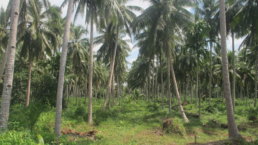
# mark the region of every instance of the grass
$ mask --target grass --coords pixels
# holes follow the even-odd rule
[[[64,109],[63,114],[63,121],[62,128],[75,130],[79,132],[84,132],[93,130],[97,131],[96,141],[85,138],[80,138],[67,135],[62,136],[59,142],[69,145],[132,145],[183,145],[194,142],[196,137],[198,143],[202,143],[227,139],[228,137],[227,129],[221,128],[221,124],[226,124],[226,110],[223,101],[216,99],[202,103],[201,118],[197,118],[192,115],[188,115],[191,123],[184,124],[183,121],[177,121],[186,129],[186,135],[183,136],[177,133],[167,134],[162,131],[162,123],[164,119],[171,118],[181,120],[177,108],[169,113],[166,105],[159,103],[162,101],[156,100],[149,101],[139,100],[133,100],[130,98],[126,98],[122,100],[109,110],[103,110],[102,108],[103,100],[94,100],[93,110],[94,126],[90,126],[86,123],[87,117],[87,106],[83,100],[78,101],[79,103],[72,99],[70,101],[67,108]],[[27,131],[31,128],[31,132],[35,136],[39,135],[43,137],[45,144],[56,144],[53,128],[54,126],[55,109],[49,108],[40,114],[33,127],[23,127],[16,126],[13,130],[20,131],[18,132]],[[248,113],[250,109],[245,103],[241,103],[239,99],[236,108],[236,118],[237,124],[242,125],[244,129],[240,131],[242,135],[250,140],[258,140],[258,123],[252,122],[248,120]],[[196,104],[189,104],[184,106],[187,114],[198,114],[198,109]],[[10,127],[14,121],[19,125],[24,124],[17,119],[19,114],[14,114],[15,118],[11,116]],[[38,142],[36,137],[32,137],[36,143]],[[13,112],[17,113],[17,109]]]

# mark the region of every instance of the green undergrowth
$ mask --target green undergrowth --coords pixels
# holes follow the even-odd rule
[[[81,138],[73,136],[65,135],[57,140],[54,133],[55,109],[51,107],[39,105],[31,105],[28,109],[20,105],[12,105],[11,114],[9,124],[10,131],[0,134],[0,144],[25,145],[57,144],[70,145],[157,145],[167,145],[171,144],[182,145],[196,141],[202,143],[220,140],[224,140],[228,138],[226,117],[226,111],[223,99],[215,99],[203,101],[201,105],[200,116],[198,106],[195,101],[184,106],[186,113],[190,120],[190,123],[183,123],[177,107],[173,107],[171,112],[168,112],[168,106],[161,100],[138,100],[128,97],[115,101],[114,106],[109,109],[102,109],[103,100],[99,99],[93,99],[93,113],[94,125],[90,127],[87,123],[87,106],[84,99],[77,100],[70,98],[69,102],[63,110],[62,121],[62,129],[66,131],[70,129],[79,132],[84,132],[96,130],[97,134],[94,140],[86,138]],[[258,126],[257,115],[258,109],[241,102],[241,100],[237,100],[235,111],[236,120],[242,135],[250,141],[258,140]],[[165,119],[173,119],[173,126],[163,130],[162,125]],[[172,106],[177,106],[175,101]]]

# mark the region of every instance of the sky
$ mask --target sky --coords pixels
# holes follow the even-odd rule
[[[132,49],[127,58],[128,64],[129,62],[128,66],[130,69],[132,62],[136,60],[139,54],[139,48],[134,46],[131,42],[130,44],[129,44]],[[146,0],[130,0],[128,3],[128,5],[134,5],[142,7],[144,9],[145,9],[150,5],[148,1]],[[82,17],[78,17],[78,18],[75,23],[75,24],[85,26],[85,23],[83,18]],[[48,0],[52,3],[51,4],[55,5],[60,6],[64,0]],[[0,7],[6,8],[9,1],[10,0],[0,0]],[[232,38],[229,36],[227,39],[227,46],[229,50],[232,50],[232,42],[231,44]],[[242,38],[235,40],[235,48],[238,49],[243,40]],[[66,14],[67,6],[62,9],[62,15],[65,16]],[[94,51],[96,52],[98,50],[99,46],[95,46],[95,47]],[[95,37],[97,34],[98,33],[95,33]]]

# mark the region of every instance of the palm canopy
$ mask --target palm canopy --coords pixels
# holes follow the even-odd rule
[[[20,32],[19,41],[22,45],[21,46],[21,57],[25,57],[31,61],[36,58],[43,57],[47,55],[51,55],[55,52],[53,48],[57,48],[58,44],[57,43],[56,35],[51,29],[52,25],[50,22],[48,23],[45,22],[49,19],[48,18],[49,11],[43,11],[43,6],[42,2],[38,1],[34,1],[32,0],[27,2],[26,5],[22,5],[26,7],[26,11],[23,13],[25,14],[24,19],[20,22],[20,27],[24,28],[24,30]]]
[[[25,28],[23,29],[22,29],[18,37],[19,38],[18,42],[21,43],[21,56],[28,59],[29,61],[33,61],[36,58],[45,57],[43,56],[52,55],[54,52],[54,48],[57,48],[58,44],[57,43],[56,35],[55,34],[51,29],[52,24],[50,23],[46,23],[46,22],[48,18],[47,13],[49,11],[43,11],[43,6],[41,2],[39,1],[34,1],[32,0],[22,6],[27,9],[24,13],[24,16],[20,23],[20,27]]]
[[[240,5],[241,7],[241,8],[238,13],[234,16],[234,20],[231,25],[232,25],[233,29],[235,29],[238,38],[239,37],[245,37],[244,41],[243,41],[242,45],[253,50],[257,52],[258,43],[257,45],[258,38],[257,33],[258,35],[258,28],[257,30],[258,24],[258,23],[257,19],[253,19],[257,17],[258,17],[258,13],[257,10],[258,6],[258,2],[257,1],[249,0],[240,0],[236,2],[234,6],[238,8]]]
[[[102,44],[99,50],[98,49],[97,60],[104,62],[106,65],[110,65],[110,60],[114,53],[114,49],[116,44],[117,46],[116,58],[115,63],[115,70],[120,71],[122,71],[117,75],[121,77],[121,72],[125,72],[126,70],[126,58],[128,55],[130,48],[130,47],[128,44],[128,40],[124,39],[126,38],[126,34],[125,30],[120,30],[120,32],[121,33],[117,34],[115,28],[110,24],[107,28],[101,31],[101,35],[97,37],[96,36],[95,43],[98,44]],[[118,38],[118,40],[115,39]]]
[[[71,40],[68,45],[68,54],[72,61],[72,64],[74,73],[81,76],[86,74],[87,66],[86,66],[88,59],[88,49],[89,43],[87,39],[82,36],[85,35],[87,31],[81,26],[74,26],[72,27],[71,36]]]
[[[156,47],[155,43],[160,45],[161,41],[168,43],[166,44],[162,44],[163,48],[167,49],[169,48],[164,48],[172,44],[167,41],[172,41],[168,39],[172,39],[175,40],[177,39],[175,35],[181,36],[183,35],[180,35],[189,24],[191,19],[191,14],[190,12],[186,10],[185,6],[189,5],[189,1],[180,1],[174,0],[170,1],[166,0],[151,0],[151,6],[145,10],[143,12],[140,16],[137,17],[133,23],[134,27],[135,27],[135,31],[139,32],[144,29],[145,37],[146,35],[145,40],[146,47],[155,49],[153,48],[159,48],[160,46]],[[172,33],[175,36],[171,36]],[[145,45],[141,42],[142,44],[140,45]]]
[[[106,25],[107,18],[109,18],[109,20],[115,20],[116,17],[121,14],[121,12],[119,8],[119,2],[123,2],[125,0],[75,0],[74,3],[77,7],[75,14],[75,19],[77,19],[80,14],[85,14],[85,23],[89,24],[92,16],[93,18],[93,20],[96,25],[98,28],[104,25]],[[64,1],[61,6],[62,7],[67,4],[68,0],[64,0]]]

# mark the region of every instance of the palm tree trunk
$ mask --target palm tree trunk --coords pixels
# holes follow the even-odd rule
[[[193,102],[193,88],[192,81],[193,83],[192,78],[190,75],[190,96],[191,94],[190,100],[192,104]]]
[[[209,97],[211,100],[212,96],[212,42],[210,42],[210,68],[209,81]]]
[[[224,0],[220,0],[220,27],[221,39],[221,43],[222,51],[221,49],[222,57],[222,64],[223,78],[224,96],[226,100],[227,116],[229,131],[229,137],[232,138],[236,138],[236,139],[240,137],[240,135],[236,124],[235,121],[233,109],[231,94],[230,83],[229,77],[228,62],[227,54],[226,37],[226,25],[225,6],[225,2]]]
[[[150,94],[151,90],[151,86],[150,75],[148,75],[147,78],[147,100],[148,102],[151,96]]]
[[[116,42],[115,43],[114,53],[111,60],[109,75],[108,88],[106,97],[104,105],[104,108],[107,108],[109,106],[110,100],[112,89],[112,80],[114,72],[115,62],[117,50],[118,41],[117,43],[118,39],[119,31],[119,27],[117,26]]]
[[[196,80],[196,96],[198,99],[198,113],[200,117],[201,114],[201,99],[199,93],[199,65],[197,64]]]
[[[0,122],[0,131],[6,130],[7,128],[8,121],[9,117],[9,111],[11,98],[11,94],[13,85],[13,83],[14,65],[15,61],[16,43],[18,19],[19,17],[19,12],[20,0],[13,0],[12,4],[11,17],[11,23],[10,27],[11,29],[9,35],[8,46],[6,50],[7,56],[7,61],[6,65],[4,81],[3,86],[2,98],[1,103]]]
[[[172,100],[171,96],[172,98],[171,93],[171,77],[170,68],[171,64],[170,66],[170,60],[168,56],[167,61],[167,76],[168,74],[167,78],[168,77],[167,81],[168,85],[167,91],[167,95],[169,108],[169,112],[171,112],[171,98]]]
[[[28,74],[29,72],[27,85],[26,100],[26,107],[28,107],[30,103],[30,99],[31,89],[31,81],[32,67],[32,62],[29,63],[29,67]]]
[[[169,64],[171,67],[170,66],[171,71],[172,79],[175,91],[176,96],[178,101],[179,109],[180,112],[182,117],[183,118],[185,122],[189,122],[189,121],[185,113],[182,105],[181,98],[179,93],[176,79],[173,65],[171,56],[170,49],[168,53]]]
[[[232,65],[233,69],[233,77],[232,84],[233,82],[232,89],[232,97],[233,111],[235,108],[235,104],[236,92],[235,94],[236,82],[235,84],[236,80],[235,82],[236,75],[235,68],[235,45],[234,47],[235,43],[234,40],[235,40],[234,36],[234,32],[230,33],[232,34],[232,45],[233,57],[233,61],[232,59],[233,63]]]
[[[165,102],[165,98],[166,100],[164,93],[164,86],[163,75],[162,68],[162,64],[161,53],[160,56],[160,71],[161,69],[160,73],[160,77],[161,81],[160,79],[161,83],[161,94],[162,104],[162,108],[164,108]],[[164,105],[163,103],[164,100]]]
[[[115,86],[115,72],[113,72],[112,78],[112,82],[111,93],[110,97],[109,106],[110,108],[114,103],[114,101],[116,97],[116,94],[115,89],[116,91]]]
[[[60,60],[59,74],[58,83],[57,93],[56,104],[56,110],[55,127],[55,132],[57,136],[60,136],[61,134],[61,124],[62,106],[63,91],[64,81],[65,69],[66,63],[68,47],[68,43],[70,34],[70,27],[72,19],[73,5],[73,0],[69,0],[69,4],[68,5],[66,21],[65,26],[65,30],[63,38],[62,52]]]
[[[185,122],[189,122],[189,121],[186,115],[185,114],[184,107],[183,109],[181,98],[178,90],[176,78],[174,69],[172,60],[170,51],[169,49],[168,55],[169,63],[172,75],[172,79],[174,86],[175,92],[177,99],[178,104],[180,113],[181,113],[181,115]]]
[[[257,103],[258,87],[258,55],[256,55],[256,64],[255,67],[256,67],[255,71],[256,69],[255,73],[256,71],[255,78],[255,96],[254,103],[254,107],[256,107]]]
[[[91,16],[90,29],[90,51],[89,55],[90,53],[89,60],[89,68],[88,83],[89,87],[88,92],[89,99],[88,106],[88,122],[91,126],[93,124],[92,113],[92,99],[93,95],[92,97],[93,92],[92,94],[93,89],[92,89],[93,73],[93,15]]]

